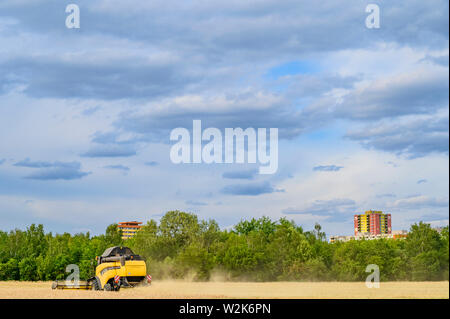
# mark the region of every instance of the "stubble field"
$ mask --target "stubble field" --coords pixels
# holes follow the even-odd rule
[[[127,298],[144,299],[148,298],[171,299],[217,298],[271,298],[301,299],[305,298],[318,299],[324,299],[337,298],[341,299],[394,298],[449,298],[449,282],[384,282],[380,284],[380,288],[367,288],[364,282],[266,282],[262,283],[248,282],[193,282],[168,280],[155,282],[150,286],[137,287],[130,289],[122,289],[118,292],[51,290],[51,282],[0,282],[0,299],[11,298],[41,298],[45,299],[82,298]]]

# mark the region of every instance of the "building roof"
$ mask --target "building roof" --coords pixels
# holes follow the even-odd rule
[[[130,221],[126,222],[120,222],[117,224],[122,225],[137,225],[142,224],[142,222],[134,221]]]

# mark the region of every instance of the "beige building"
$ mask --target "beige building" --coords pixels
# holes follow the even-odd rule
[[[132,221],[128,222],[120,222],[118,223],[118,227],[121,231],[122,229],[122,239],[127,239],[133,237],[142,226],[141,227],[142,222]]]

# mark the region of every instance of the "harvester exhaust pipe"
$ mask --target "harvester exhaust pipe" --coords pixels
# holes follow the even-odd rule
[[[104,262],[111,262],[120,261],[121,265],[124,266],[125,264],[125,256],[114,256],[112,257],[104,257],[101,259],[103,263]]]

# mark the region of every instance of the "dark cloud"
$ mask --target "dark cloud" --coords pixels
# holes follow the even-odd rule
[[[151,167],[159,165],[159,163],[155,161],[151,161],[143,163],[147,166],[151,166]]]
[[[243,184],[239,184],[229,185],[223,188],[221,191],[224,194],[233,195],[256,196],[263,194],[266,194],[276,192],[277,190],[271,186],[270,182],[263,182],[261,183]]]
[[[428,55],[424,58],[419,61],[423,62],[421,61],[429,62],[445,67],[449,67],[449,55],[447,54],[448,55],[434,56]]]
[[[211,127],[222,129],[229,127],[267,127],[278,127],[280,139],[289,139],[327,124],[336,119],[341,118],[363,121],[379,121],[417,114],[434,114],[441,111],[448,103],[448,80],[445,72],[430,72],[423,74],[418,72],[385,78],[363,89],[354,89],[343,97],[343,102],[336,105],[336,99],[327,96],[317,99],[301,110],[290,100],[289,95],[276,94],[253,89],[238,91],[232,94],[209,96],[188,95],[175,99],[168,99],[156,104],[151,104],[139,112],[133,111],[124,112],[115,124],[118,130],[135,134],[143,141],[167,142],[170,131],[177,127],[192,128],[192,120],[200,119],[204,128]],[[429,136],[439,142],[439,136],[436,131],[430,130]],[[430,152],[425,149],[426,145],[418,146],[425,155]],[[358,139],[358,134],[347,134],[353,139]],[[383,122],[377,122],[374,127],[383,127]]]
[[[376,32],[365,27],[364,22],[366,17],[365,8],[370,1],[346,0],[321,3],[311,7],[307,1],[286,0],[281,3],[275,0],[257,1],[212,1],[181,4],[174,0],[153,0],[151,4],[137,0],[130,0],[125,3],[119,0],[78,0],[82,13],[82,30],[88,35],[101,33],[110,36],[125,37],[140,41],[147,41],[161,45],[168,46],[177,44],[186,50],[194,50],[199,46],[204,46],[209,53],[219,59],[220,53],[230,54],[241,51],[261,55],[279,52],[299,52],[323,50],[337,50],[349,47],[366,46],[381,39],[388,42],[396,42],[412,46],[442,46],[448,37],[448,2],[444,0],[436,0],[422,1],[416,0],[389,2],[381,4],[382,20],[382,28]],[[35,1],[20,1],[2,0],[0,15],[13,17],[19,20],[23,28],[28,31],[62,34],[65,30],[64,25],[61,21],[66,4],[58,0]]]
[[[202,87],[208,89],[213,86],[222,88],[225,83],[231,83],[240,75],[247,75],[273,66],[275,57],[282,61],[290,61],[304,55],[334,51],[372,47],[379,42],[392,42],[411,47],[444,48],[448,46],[448,0],[433,0],[425,1],[413,0],[382,4],[382,28],[376,31],[367,29],[364,23],[368,1],[345,0],[322,3],[313,7],[306,1],[284,1],[282,5],[276,0],[240,2],[209,1],[195,4],[186,3],[181,6],[178,1],[152,1],[151,5],[139,0],[121,1],[79,1],[82,14],[82,25],[80,30],[67,30],[64,25],[65,3],[58,1],[5,1],[1,3],[0,17],[11,18],[18,22],[11,31],[20,36],[21,32],[33,35],[45,34],[66,47],[73,55],[58,56],[37,54],[32,57],[14,57],[0,63],[0,89],[7,90],[11,84],[18,83],[26,85],[25,93],[35,97],[98,98],[107,100],[116,99],[151,99],[162,96],[178,95],[186,89]],[[90,45],[89,55],[85,55],[76,45],[85,41]],[[95,44],[101,40],[105,50],[97,51]],[[124,45],[132,49],[123,52]],[[103,59],[95,60],[100,54]],[[348,103],[358,102],[356,98]]]
[[[83,172],[78,169],[73,168],[69,168],[59,167],[60,168],[42,169],[34,173],[30,174],[25,177],[26,179],[43,180],[69,180],[80,179],[92,173],[89,172]]]
[[[106,165],[108,166],[104,166],[104,168],[116,170],[120,170],[126,172],[127,172],[131,169],[129,167],[122,165]]]
[[[69,180],[80,179],[92,173],[89,172],[81,172],[81,163],[75,161],[73,162],[63,162],[57,161],[53,162],[45,161],[33,161],[28,158],[26,159],[15,163],[14,166],[21,167],[36,169],[35,172],[25,176],[26,179],[43,180]]]
[[[15,163],[14,166],[22,167],[35,168],[62,168],[75,169],[79,169],[82,165],[78,162],[63,162],[57,161],[53,162],[43,161],[33,161],[28,158],[27,158],[23,160]]]
[[[120,132],[111,131],[107,132],[102,132],[96,131],[92,136],[91,140],[92,144],[89,150],[80,155],[86,157],[126,157],[135,156],[137,153],[137,139],[120,139]]]
[[[312,169],[315,171],[338,171],[343,168],[342,166],[330,165],[327,165],[323,166],[317,166]]]
[[[222,174],[222,177],[228,179],[245,179],[250,180],[254,179],[259,170],[255,169],[250,169],[248,170],[232,171],[226,172]]]
[[[404,155],[409,158],[423,157],[431,153],[441,153],[448,154],[449,140],[449,123],[448,114],[444,115],[435,115],[428,117],[412,118],[401,120],[395,120],[385,121],[368,126],[361,129],[349,132],[345,135],[349,139],[360,142],[365,147],[395,153],[399,155]]]
[[[376,81],[369,86],[361,89],[356,89],[347,95],[343,97],[343,102],[337,105],[333,113],[337,117],[360,120],[376,120],[412,114],[429,114],[448,105],[449,91],[448,71],[430,72],[425,72],[421,70],[382,79]]]
[[[92,139],[91,141],[95,143],[104,144],[120,144],[118,141],[119,135],[121,135],[117,132],[100,132],[98,131],[93,134]]]
[[[41,161],[32,161],[28,158],[15,164],[13,166],[30,168],[37,169],[37,171],[26,176],[25,179],[44,180],[70,180],[79,179],[88,175],[92,173],[88,172],[81,172],[81,164],[78,162],[61,162],[57,161],[53,162]]]
[[[128,145],[106,144],[98,144],[100,145],[95,145],[91,147],[88,151],[80,155],[86,157],[128,157],[136,155],[137,153],[136,149],[132,146]]]
[[[31,3],[3,1],[0,15],[19,21],[16,33],[23,29],[34,35],[39,32],[62,37],[69,43],[76,38],[82,45],[93,44],[88,53],[84,50],[71,50],[71,54],[47,53],[28,55],[24,54],[0,60],[0,89],[17,85],[24,86],[24,93],[34,97],[55,97],[85,99],[140,99],[139,103],[153,103],[143,112],[127,111],[121,114],[115,125],[117,130],[137,134],[141,141],[167,142],[170,130],[177,127],[190,127],[193,119],[202,119],[204,125],[221,129],[227,127],[278,127],[280,139],[290,139],[337,118],[371,121],[410,114],[431,113],[446,105],[448,98],[447,72],[416,72],[379,80],[364,88],[355,89],[354,84],[364,76],[345,76],[334,74],[297,74],[280,77],[278,84],[289,86],[283,94],[276,95],[252,82],[248,91],[236,92],[236,83],[251,75],[264,75],[267,70],[314,53],[325,53],[346,49],[369,48],[380,42],[394,42],[411,47],[448,47],[448,16],[441,10],[448,7],[448,1],[433,0],[425,2],[417,0],[383,4],[383,27],[375,32],[366,28],[364,24],[366,3],[355,0],[321,4],[313,8],[305,1],[259,1],[250,3],[214,1],[193,6],[188,4],[177,5],[177,10],[167,10],[169,4],[165,1],[156,1],[149,5],[136,0],[126,4],[120,1],[105,2],[97,1],[82,1],[82,32],[67,32],[61,20],[65,5],[57,1],[35,1]],[[82,156],[131,156],[135,154],[135,146],[109,146],[94,147]],[[105,144],[132,144],[137,141],[118,141],[114,133],[103,133],[93,138],[93,142]],[[335,89],[350,89],[339,104],[325,93]],[[427,57],[440,63],[445,57]],[[367,147],[377,143],[373,141],[362,141]],[[97,108],[85,109],[86,114],[92,114]],[[422,144],[419,151],[428,152]],[[221,96],[216,92],[228,92]],[[100,40],[101,47],[95,45]]]
[[[130,99],[154,97],[165,95],[169,95],[174,92],[179,93],[184,86],[193,80],[192,76],[183,73],[185,69],[173,63],[159,61],[151,62],[145,61],[138,57],[118,59],[104,56],[102,61],[90,61],[85,57],[81,56],[72,60],[63,60],[53,57],[30,57],[16,58],[0,64],[0,70],[3,75],[13,78],[15,82],[26,86],[24,93],[30,96],[40,98],[46,97],[96,99],[110,100],[115,99]]]
[[[178,127],[192,129],[193,120],[201,120],[203,129],[210,127],[218,128],[223,132],[225,128],[279,128],[279,139],[290,139],[305,131],[307,127],[313,125],[311,120],[308,116],[304,116],[291,103],[279,95],[255,90],[242,90],[234,94],[218,95],[212,97],[194,96],[183,96],[178,99],[165,101],[155,105],[150,105],[146,109],[136,112],[132,111],[121,114],[115,125],[118,130],[137,134],[141,140],[164,142],[169,142],[170,131]]]

